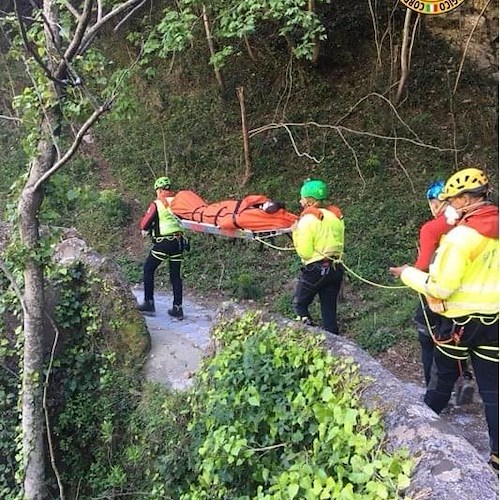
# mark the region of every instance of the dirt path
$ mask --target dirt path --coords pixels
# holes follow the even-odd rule
[[[192,382],[192,373],[199,367],[203,355],[210,345],[210,328],[215,312],[196,303],[189,297],[184,297],[183,307],[185,319],[181,321],[171,318],[166,312],[171,306],[171,295],[156,292],[155,297],[156,316],[144,316],[151,338],[151,350],[145,366],[145,375],[148,380],[161,383],[174,389],[180,390],[188,388]],[[139,302],[142,300],[142,289],[133,289],[134,294]]]

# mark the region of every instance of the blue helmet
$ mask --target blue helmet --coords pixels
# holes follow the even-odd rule
[[[443,190],[446,183],[442,180],[436,180],[431,183],[428,188],[426,194],[426,196],[428,200],[437,199]]]

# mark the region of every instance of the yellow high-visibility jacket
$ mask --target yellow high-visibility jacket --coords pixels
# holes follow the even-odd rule
[[[443,308],[440,314],[450,318],[479,314],[493,315],[498,313],[500,298],[499,265],[499,244],[498,237],[487,237],[471,227],[460,225],[453,229],[443,237],[436,253],[434,262],[430,266],[428,274],[413,267],[405,268],[400,277],[405,284],[418,292],[435,299],[441,299]]]
[[[337,208],[337,212],[340,217],[328,209],[319,209],[317,216],[313,213],[306,213],[301,216],[294,229],[292,234],[294,246],[297,253],[305,265],[325,259],[327,257],[333,257],[337,258],[341,257],[344,249],[344,222]]]
[[[159,226],[157,229],[158,234],[153,235],[156,237],[167,236],[176,233],[183,232],[184,230],[181,226],[169,207],[165,205],[163,201],[158,199],[154,202],[156,205],[158,216]]]

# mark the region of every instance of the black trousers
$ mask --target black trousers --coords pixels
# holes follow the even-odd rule
[[[164,261],[168,261],[169,265],[169,275],[173,290],[173,305],[182,305],[182,301],[183,291],[181,274],[182,254],[182,246],[180,237],[179,238],[163,239],[162,241],[154,243],[146,260],[144,266],[144,297],[145,301],[150,300],[154,300],[154,274],[159,265]]]
[[[295,312],[301,317],[310,317],[309,308],[316,295],[319,295],[322,319],[322,325],[325,330],[338,335],[339,331],[337,321],[337,301],[339,292],[341,287],[344,270],[341,264],[335,264],[331,262],[320,262],[309,264],[301,269],[301,272],[295,293],[293,303]]]
[[[480,395],[483,401],[486,419],[489,432],[491,451],[498,455],[499,447],[499,401],[498,348],[499,344],[498,331],[498,317],[478,319],[455,318],[451,326],[444,324],[439,334],[438,343],[435,348],[434,357],[436,372],[432,374],[424,400],[429,407],[439,414],[447,405],[454,385],[460,374],[459,361],[470,357]]]
[[[431,311],[425,301],[425,297],[421,297],[425,307],[423,307],[420,301],[415,312],[414,319],[417,328],[418,338],[421,348],[421,358],[426,386],[428,386],[430,381],[434,363],[434,353],[435,343],[429,331],[430,326],[433,336],[438,336],[439,332],[452,327],[452,320]],[[462,369],[464,372],[468,369],[465,360],[462,364]]]

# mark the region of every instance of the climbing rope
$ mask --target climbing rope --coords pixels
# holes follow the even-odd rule
[[[342,259],[334,258],[324,255],[324,258],[330,259],[335,263],[339,263],[343,266],[345,270],[361,281],[376,287],[388,289],[403,289],[408,287],[405,285],[385,285],[374,282],[364,278],[348,267]],[[294,247],[280,247],[272,244],[262,239],[263,238],[256,237],[255,240],[267,246],[276,250],[283,251],[291,251],[295,250]]]
[[[267,241],[259,237],[255,237],[254,240],[259,242],[273,249],[281,251],[293,251],[294,249],[294,247],[280,247],[270,243]]]
[[[334,262],[340,262],[345,269],[351,274],[360,280],[366,283],[376,287],[387,289],[403,289],[408,287],[405,285],[385,285],[374,282],[366,279],[356,273],[346,265],[343,261],[339,259],[340,260],[334,260]]]

